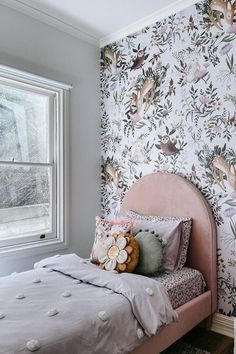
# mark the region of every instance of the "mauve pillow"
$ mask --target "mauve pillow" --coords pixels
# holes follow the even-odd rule
[[[104,246],[104,242],[108,237],[113,235],[116,234],[124,234],[128,233],[132,234],[132,231],[133,221],[129,219],[107,220],[97,216],[96,219],[96,226],[94,243],[92,249],[90,257],[91,262],[98,264],[100,263],[99,260],[99,256],[102,251],[103,253]]]
[[[178,264],[176,269],[182,269],[184,266],[186,262],[187,258],[187,252],[191,235],[192,219],[188,217],[168,217],[154,216],[150,216],[142,215],[130,210],[130,211],[127,212],[126,216],[131,219],[134,220],[140,219],[159,223],[160,222],[180,222],[181,228],[181,234],[179,247],[179,251]]]
[[[165,256],[163,264],[163,270],[167,272],[172,272],[178,268],[179,260],[179,251],[181,243],[181,221],[158,221],[158,222],[150,220],[140,219],[136,219],[134,223],[133,228],[134,235],[140,232],[149,231],[159,235],[159,237],[165,246]]]

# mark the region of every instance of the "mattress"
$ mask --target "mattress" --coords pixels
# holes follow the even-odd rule
[[[172,273],[164,273],[160,275],[153,277],[151,277],[159,281],[164,285],[167,290],[171,303],[174,309],[178,308],[194,298],[200,295],[205,291],[206,287],[206,283],[204,279],[202,274],[197,270],[185,267],[183,269],[176,271]]]

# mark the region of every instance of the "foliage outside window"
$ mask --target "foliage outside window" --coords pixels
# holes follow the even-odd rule
[[[17,72],[5,71],[0,69],[0,252],[29,247],[55,244],[60,245],[65,244],[66,197],[66,177],[65,172],[66,162],[66,119],[68,87],[61,87],[59,83],[27,74],[25,78]]]

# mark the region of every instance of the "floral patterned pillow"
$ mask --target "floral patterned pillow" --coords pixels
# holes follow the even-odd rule
[[[142,220],[155,222],[166,221],[172,221],[181,222],[181,233],[182,235],[179,249],[179,253],[178,264],[176,268],[176,270],[178,269],[182,269],[184,266],[186,262],[187,258],[187,252],[189,244],[191,233],[192,223],[192,219],[188,217],[168,217],[154,216],[150,216],[142,215],[130,210],[131,211],[128,211],[126,215],[127,217],[132,219],[133,220]]]
[[[115,270],[119,272],[133,272],[136,267],[138,263],[139,255],[139,247],[137,242],[132,235],[127,233],[125,234],[114,234],[113,236],[109,236],[104,242],[103,248],[102,252],[98,256],[100,262],[99,267],[102,269],[108,270],[110,271]]]
[[[100,263],[99,260],[99,255],[102,254],[104,247],[104,243],[107,238],[114,235],[115,234],[119,234],[132,233],[133,222],[134,221],[125,219],[115,220],[107,220],[97,216],[96,219],[96,227],[94,243],[92,249],[90,257],[91,262],[98,264]]]

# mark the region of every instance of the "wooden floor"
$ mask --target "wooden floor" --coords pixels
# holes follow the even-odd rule
[[[183,337],[182,340],[183,341],[196,347],[208,351],[212,354],[233,354],[234,352],[234,342],[233,338],[231,338],[215,333],[216,332],[207,331],[203,328],[199,327],[195,327],[195,328]]]

